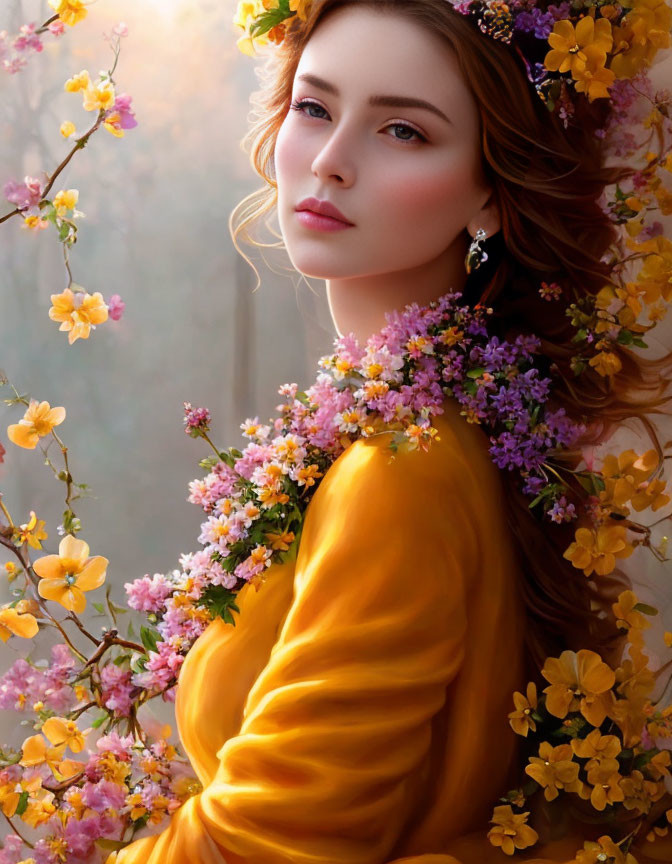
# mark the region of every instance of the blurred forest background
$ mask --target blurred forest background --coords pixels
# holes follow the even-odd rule
[[[202,511],[186,501],[189,481],[203,473],[197,464],[209,447],[183,434],[183,401],[211,409],[214,441],[221,446],[243,445],[238,424],[252,415],[267,421],[278,401],[277,386],[293,380],[305,387],[313,380],[317,358],[330,350],[334,335],[322,283],[307,286],[276,253],[272,271],[254,254],[263,284],[254,293],[255,276],[231,243],[226,220],[235,204],[260,184],[239,144],[248,126],[250,94],[258,88],[254,62],[238,52],[232,19],[235,0],[99,0],[90,4],[88,17],[59,39],[45,38],[45,50],[15,76],[0,71],[0,183],[54,171],[72,145],[59,134],[60,123],[69,118],[82,132],[93,123],[93,114],[82,109],[80,95],[64,93],[64,80],[86,68],[95,79],[98,70],[111,68],[112,51],[101,35],[122,20],[129,26],[115,74],[118,93],[130,93],[138,125],[119,140],[101,129],[63,172],[53,189],[79,189],[79,240],[69,254],[74,279],[91,293],[120,294],[127,306],[121,322],[108,322],[72,346],[48,315],[51,294],[62,292],[67,282],[61,247],[52,231],[25,232],[18,217],[0,227],[0,366],[20,392],[67,408],[67,419],[56,430],[67,445],[74,479],[92,485],[92,494],[74,505],[92,553],[110,558],[107,580],[117,603],[124,604],[124,582],[179,566],[178,555],[196,549]],[[46,553],[57,551],[65,487],[54,480],[38,451],[21,450],[7,442],[6,426],[19,421],[24,408],[0,406],[0,439],[9,450],[0,469],[0,489],[16,521],[27,522],[31,508],[47,523]],[[661,606],[670,625],[671,565],[656,567],[651,555],[637,553],[628,569],[650,585],[641,596]],[[27,21],[44,22],[52,13],[45,0],[2,0],[0,27],[13,34]],[[0,673],[29,646],[14,638],[1,648]],[[661,87],[672,85],[672,62],[665,62],[652,75]],[[669,320],[659,326],[656,351],[672,345]],[[0,585],[0,602],[8,602],[8,588]],[[50,455],[60,463],[60,455],[52,445]],[[652,632],[662,633],[662,618]]]

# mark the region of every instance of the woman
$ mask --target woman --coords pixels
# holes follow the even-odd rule
[[[623,641],[608,610],[625,580],[588,579],[561,555],[571,534],[536,523],[512,478],[492,464],[481,428],[466,421],[449,397],[437,422],[439,436],[427,453],[402,452],[390,461],[386,434],[356,441],[330,468],[309,506],[295,563],[271,566],[261,591],[242,589],[235,629],[216,619],[190,652],[181,673],[177,709],[180,737],[204,787],[175,814],[164,832],[135,842],[109,859],[117,864],[237,863],[476,864],[508,860],[486,837],[494,803],[519,780],[519,753],[507,721],[512,692],[539,678],[544,659],[567,648],[589,648],[617,659]],[[605,117],[596,103],[569,132],[537,99],[519,62],[502,46],[486,40],[444,0],[358,1],[324,0],[285,45],[252,136],[254,163],[268,187],[234,214],[235,235],[276,205],[283,240],[296,271],[324,281],[338,334],[354,333],[361,343],[384,326],[386,314],[457,291],[473,304],[487,295],[499,331],[536,332],[548,357],[565,371],[572,354],[570,325],[536,291],[540,277],[595,294],[607,274],[601,256],[614,231],[597,202],[605,183],[618,175],[603,168],[596,131]],[[573,415],[590,405],[593,442],[624,417],[644,415],[664,402],[658,366],[623,352],[623,374],[611,389],[593,369],[559,392],[560,401]],[[553,810],[550,826],[537,816],[540,844],[518,856],[538,862],[566,862],[605,829]],[[489,265],[467,279],[465,256],[480,228],[491,239]],[[665,840],[636,849],[638,862],[671,860],[672,848]],[[633,384],[650,399],[636,406],[627,395]]]

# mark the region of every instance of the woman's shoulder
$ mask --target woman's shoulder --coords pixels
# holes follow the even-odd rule
[[[500,494],[501,479],[488,451],[489,441],[482,427],[469,423],[460,413],[460,405],[450,398],[443,403],[444,412],[432,420],[438,434],[426,450],[418,448],[412,449],[404,445],[395,450],[391,448],[393,432],[385,432],[355,441],[333,464],[323,482],[323,486],[349,489],[351,494],[359,492],[381,497],[429,496],[434,492],[450,496],[457,495],[463,499]]]

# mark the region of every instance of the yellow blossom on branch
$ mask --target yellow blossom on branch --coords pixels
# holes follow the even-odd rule
[[[608,805],[623,801],[625,796],[619,780],[623,779],[619,773],[619,764],[617,760],[608,758],[601,760],[597,759],[587,765],[587,782],[593,787],[590,796],[590,800],[593,807],[600,812]]]
[[[609,454],[605,457],[601,471],[605,479],[605,489],[600,492],[600,500],[603,506],[607,507],[613,504],[617,508],[623,508],[630,502],[637,513],[649,507],[655,512],[670,501],[670,496],[662,493],[667,483],[660,480],[649,481],[649,478],[659,465],[659,458],[655,449],[650,449],[640,456],[631,448],[617,455]]]
[[[15,608],[6,606],[0,609],[0,639],[5,643],[13,635],[25,638],[33,638],[39,630],[39,626],[37,621],[33,615],[29,613],[22,614]]]
[[[70,288],[66,288],[61,294],[51,294],[52,307],[48,310],[50,319],[62,323],[58,330],[69,331],[68,341],[70,345],[79,338],[89,338],[91,328],[95,329],[95,326],[108,320],[108,308],[100,292],[96,292],[92,295],[82,291],[75,294]]]
[[[68,747],[73,753],[77,753],[83,750],[85,743],[85,734],[78,728],[77,723],[73,720],[67,720],[64,718],[54,716],[47,719],[42,727],[42,732],[54,747]]]
[[[65,746],[49,746],[43,735],[37,734],[24,740],[22,747],[22,756],[18,763],[26,767],[32,767],[41,765],[46,763],[50,769],[61,760],[65,749]]]
[[[49,221],[42,218],[36,215],[30,215],[24,218],[23,227],[33,230],[45,230],[49,225]]]
[[[90,76],[88,70],[82,70],[82,71],[66,81],[64,87],[64,91],[73,93],[85,90],[91,86]]]
[[[65,408],[61,407],[51,408],[49,402],[43,401],[31,400],[30,404],[23,417],[18,424],[12,424],[7,427],[7,436],[11,442],[26,449],[34,449],[40,438],[50,434],[55,426],[59,425],[64,421],[66,414]]]
[[[67,25],[72,27],[86,17],[88,12],[84,4],[81,0],[48,0],[49,5],[58,15],[61,20]]]
[[[617,736],[613,735],[602,735],[599,729],[594,729],[585,739],[575,738],[571,740],[570,744],[575,755],[581,758],[603,760],[608,758],[613,760],[622,750],[621,744]]]
[[[53,199],[53,204],[58,216],[61,217],[65,216],[68,210],[74,210],[78,202],[79,194],[78,189],[60,190]]]
[[[114,87],[111,81],[102,81],[93,86],[88,87],[83,94],[83,106],[86,111],[93,111],[108,110],[114,105],[116,97]]]
[[[575,90],[586,94],[591,103],[598,98],[610,98],[609,88],[614,82],[615,74],[604,66],[604,54],[596,45],[588,45],[581,53],[585,54],[587,60],[583,63],[576,63],[571,71],[575,82]]]
[[[548,657],[540,673],[550,684],[543,691],[546,696],[546,708],[553,716],[563,719],[571,712],[579,710],[588,722],[598,728],[604,720],[611,704],[611,691],[616,679],[615,672],[602,659],[599,654],[588,649],[582,649],[577,652],[567,650],[562,652],[559,658]]]
[[[14,530],[12,539],[15,545],[19,546],[27,543],[34,549],[42,549],[41,540],[48,539],[48,533],[44,530],[45,520],[38,520],[35,511],[30,510],[30,520]]]
[[[650,623],[639,610],[634,610],[639,600],[632,590],[627,590],[620,593],[616,603],[612,604],[612,609],[616,617],[617,621],[625,623],[628,629],[638,629],[642,630],[651,627]]]
[[[505,854],[513,855],[516,849],[523,849],[533,845],[538,839],[538,833],[526,823],[530,811],[518,814],[514,813],[511,806],[507,804],[494,807],[493,818],[489,821],[495,824],[488,832],[487,836],[493,846],[500,847]]]
[[[611,523],[607,523],[595,529],[582,527],[577,529],[575,533],[575,539],[562,555],[578,569],[582,569],[585,575],[589,576],[594,572],[598,575],[607,575],[613,572],[616,564],[616,558],[627,558],[633,553],[634,547],[628,543],[625,526]]]
[[[60,133],[64,138],[68,138],[76,132],[76,128],[75,124],[70,121],[64,121],[60,127]]]
[[[287,551],[295,537],[294,532],[285,532],[277,533],[269,532],[265,534],[265,539],[273,550]]]
[[[95,589],[104,583],[108,561],[104,556],[89,557],[89,545],[84,541],[67,534],[59,543],[59,555],[48,555],[36,560],[33,565],[34,572],[40,577],[38,593],[45,599],[59,603],[65,608],[78,614],[84,610],[87,603],[83,593]]]

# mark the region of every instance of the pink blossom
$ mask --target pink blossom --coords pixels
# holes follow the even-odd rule
[[[125,303],[118,294],[113,294],[107,302],[109,316],[112,320],[119,321],[123,314],[125,307]]]
[[[133,735],[121,736],[115,731],[111,731],[108,735],[102,736],[96,741],[96,747],[100,753],[110,752],[122,761],[130,761],[130,749],[134,742]]]
[[[124,805],[126,796],[126,789],[109,780],[101,780],[96,783],[86,782],[82,788],[82,797],[85,804],[91,808],[101,813],[110,808],[117,810],[121,809]]]
[[[128,25],[122,21],[115,25],[112,30],[113,34],[123,38],[128,36],[129,32]]]
[[[125,583],[124,587],[128,597],[128,604],[133,610],[157,613],[163,609],[165,600],[173,591],[173,586],[168,582],[163,574],[157,573],[151,578],[147,575],[130,583]]]
[[[126,667],[117,666],[113,663],[109,663],[101,669],[102,700],[105,707],[114,712],[116,716],[123,717],[129,716],[131,711],[133,686],[131,682],[131,670]]]
[[[49,23],[48,27],[49,31],[55,36],[59,36],[64,34],[65,30],[65,25],[63,21],[59,18]]]
[[[3,188],[3,192],[7,200],[16,205],[19,210],[37,207],[42,197],[41,185],[38,179],[26,176],[23,183],[18,183],[12,180],[8,181]]]
[[[119,125],[122,129],[126,130],[134,128],[138,125],[134,113],[131,108],[132,97],[126,93],[122,93],[116,97],[114,105],[107,113],[110,114],[114,113],[119,115]]]
[[[23,847],[23,842],[21,838],[16,835],[10,834],[5,836],[3,843],[3,847],[0,851],[0,864],[16,864],[24,858]]]
[[[35,34],[36,23],[32,22],[21,26],[20,31],[21,35],[14,39],[13,46],[16,51],[22,52],[31,49],[39,53],[43,51],[43,44],[41,38]]]

